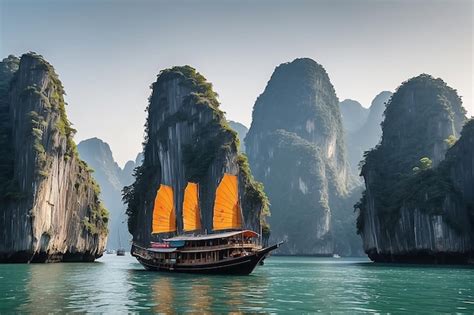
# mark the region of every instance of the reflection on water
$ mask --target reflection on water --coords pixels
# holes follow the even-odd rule
[[[16,311],[22,313],[66,312],[97,312],[116,313],[139,312],[169,313],[178,312],[214,313],[231,312],[243,313],[264,312],[346,312],[355,313],[378,312],[407,312],[412,313],[453,312],[474,313],[474,270],[470,268],[448,267],[375,265],[364,260],[340,259],[270,257],[264,267],[258,268],[251,276],[212,276],[147,272],[131,257],[119,257],[107,254],[100,262],[86,264],[0,265],[0,313]]]
[[[170,313],[173,311],[174,299],[174,291],[172,283],[168,277],[158,278],[152,285],[153,296],[154,294],[153,300],[156,301],[156,305],[153,310],[158,313]]]
[[[210,290],[209,279],[203,278],[201,282],[194,280],[191,285],[190,289],[191,299],[190,308],[196,312],[201,313],[209,313],[213,310],[211,309],[212,303],[212,297],[210,294]]]
[[[173,312],[179,309],[180,312],[194,312],[201,313],[224,312],[241,308],[247,310],[261,310],[261,305],[266,299],[265,294],[268,284],[265,277],[243,276],[214,276],[179,274],[160,273],[150,272],[142,270],[131,270],[129,273],[129,282],[136,284],[132,289],[133,294],[139,302],[146,302],[143,306],[150,307],[155,313],[168,313]]]

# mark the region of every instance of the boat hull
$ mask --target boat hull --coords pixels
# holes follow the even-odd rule
[[[223,260],[211,263],[188,265],[179,264],[171,265],[156,264],[150,259],[145,259],[142,257],[134,254],[134,246],[132,246],[132,255],[136,257],[139,262],[148,270],[155,271],[172,272],[185,273],[204,274],[237,275],[248,275],[254,270],[256,266],[264,260],[271,251],[279,247],[280,243],[260,250],[246,256],[236,258]]]

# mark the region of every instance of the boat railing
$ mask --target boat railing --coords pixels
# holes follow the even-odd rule
[[[233,244],[225,244],[210,246],[200,246],[184,247],[180,249],[180,251],[185,252],[191,252],[210,251],[214,251],[224,249],[258,249],[262,247],[254,243],[235,243]]]

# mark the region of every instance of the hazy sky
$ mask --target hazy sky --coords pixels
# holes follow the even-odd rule
[[[146,106],[151,84],[160,70],[175,65],[191,64],[213,83],[228,118],[250,125],[252,108],[257,97],[263,90],[275,67],[298,57],[310,57],[324,66],[328,73],[340,100],[352,98],[367,106],[375,95],[382,90],[393,90],[406,79],[424,73],[443,78],[449,85],[458,90],[470,115],[474,115],[473,88],[473,1],[229,1],[82,1],[0,0],[0,57],[32,51],[43,55],[56,69],[67,91],[68,115],[77,130],[76,142],[91,137],[98,137],[109,143],[116,159],[121,166],[141,150]]]

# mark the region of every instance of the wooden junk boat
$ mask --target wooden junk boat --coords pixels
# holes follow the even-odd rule
[[[196,235],[191,232],[201,231],[198,184],[194,183],[188,183],[184,191],[183,212],[183,230],[185,234],[163,239],[159,242],[152,242],[146,247],[133,243],[131,253],[147,270],[177,272],[217,274],[250,274],[258,264],[262,262],[271,251],[279,247],[281,243],[266,248],[262,248],[260,235],[254,231],[242,229],[242,213],[239,200],[237,175],[225,174],[218,186],[214,203],[213,234]],[[153,212],[152,234],[167,233],[177,233],[174,201],[173,187],[165,185],[160,185],[155,200]]]

